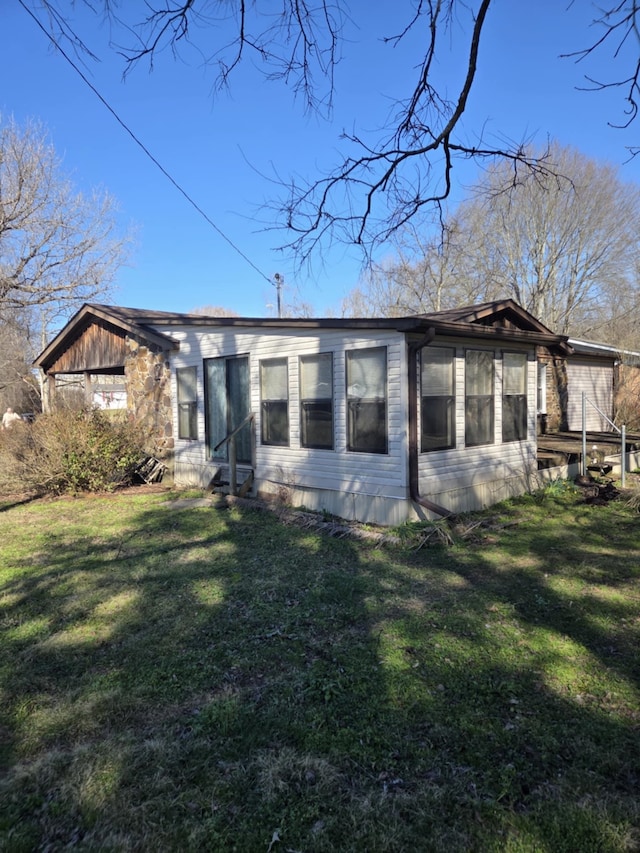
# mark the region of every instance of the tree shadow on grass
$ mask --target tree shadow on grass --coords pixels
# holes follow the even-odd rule
[[[173,514],[157,506],[133,516],[117,534],[59,536],[5,586],[3,676],[7,780],[0,832],[8,849],[239,849],[266,849],[276,829],[287,848],[299,850],[525,850],[624,850],[637,820],[638,708],[629,697],[638,684],[630,633],[615,634],[615,655],[599,602],[584,598],[578,609],[547,581],[544,559],[553,543],[540,541],[528,570],[494,565],[484,550],[383,551],[285,527],[272,517],[247,511],[191,510]],[[607,619],[636,618],[637,610],[623,602],[607,603]],[[585,537],[576,551],[577,566],[587,562],[591,542]],[[592,694],[592,684],[606,685],[609,696]]]
[[[33,494],[33,495],[1,496],[0,497],[0,513],[8,511],[17,507],[26,505],[38,499],[38,495]]]

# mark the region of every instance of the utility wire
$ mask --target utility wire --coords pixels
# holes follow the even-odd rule
[[[121,118],[86,76],[83,72],[58,43],[49,31],[43,25],[34,13],[22,0],[17,1],[30,16],[53,45],[61,54],[126,132],[163,174],[216,232],[224,240],[263,278],[273,287],[273,282],[263,271],[259,269],[239,247],[217,226],[207,214],[170,174]]]

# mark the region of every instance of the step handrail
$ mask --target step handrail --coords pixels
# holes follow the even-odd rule
[[[255,413],[250,412],[240,424],[230,433],[224,438],[213,448],[213,452],[216,452],[220,449],[233,438],[237,435],[237,434],[244,426],[255,418]]]
[[[238,494],[237,475],[236,438],[237,434],[249,423],[254,421],[255,417],[255,412],[250,412],[236,428],[224,438],[214,447],[213,452],[215,453],[225,445],[229,444],[229,485],[232,495],[236,496]],[[254,432],[252,429],[252,447],[251,451],[252,459],[252,469],[255,469]]]

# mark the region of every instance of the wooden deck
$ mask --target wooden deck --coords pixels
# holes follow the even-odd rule
[[[578,461],[582,453],[582,432],[565,431],[561,432],[538,435],[537,444],[538,466],[546,468]],[[588,431],[586,435],[587,454],[590,455],[595,444],[600,455],[608,456],[621,453],[621,438],[617,433]],[[640,450],[640,433],[626,433],[626,451],[630,452]]]

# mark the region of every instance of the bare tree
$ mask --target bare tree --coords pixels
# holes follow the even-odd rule
[[[454,216],[434,228],[434,223],[426,221],[409,223],[394,236],[393,243],[396,252],[379,264],[372,264],[359,285],[342,302],[342,316],[403,316],[437,311],[458,305],[480,301],[485,295],[481,282],[468,280],[465,275],[465,253],[467,237]]]
[[[192,309],[191,313],[198,315],[212,317],[239,317],[240,315],[233,310],[223,306],[205,305]]]
[[[637,224],[640,216],[640,187],[620,181],[614,167],[588,158],[574,149],[552,144],[549,161],[560,178],[525,175],[508,196],[499,192],[504,183],[504,165],[497,164],[488,170],[477,190],[477,197],[459,207],[456,216],[465,235],[465,262],[458,266],[468,284],[476,282],[487,298],[510,296],[556,332],[596,336],[626,294],[625,312],[636,310],[640,293],[635,273],[638,260]]]
[[[399,248],[397,257],[370,277],[363,298],[380,313],[390,315],[430,311],[510,296],[556,332],[631,343],[640,325],[640,252],[636,228],[640,217],[640,186],[620,182],[615,167],[593,161],[575,150],[551,144],[548,160],[560,177],[525,174],[509,194],[502,193],[507,166],[499,162],[485,172],[471,199],[460,205],[445,227],[445,241],[420,239],[417,232]]]
[[[106,291],[112,284],[116,270],[124,259],[125,240],[117,237],[116,207],[111,195],[97,192],[88,197],[76,192],[68,179],[62,174],[56,154],[43,129],[34,124],[20,128],[11,119],[0,127],[0,307],[24,310],[46,305],[51,321],[57,311],[64,313]]]
[[[103,192],[85,196],[77,192],[63,174],[56,154],[43,129],[35,123],[22,128],[10,120],[0,124],[0,325],[6,325],[4,341],[15,333],[15,318],[19,317],[24,334],[21,352],[28,364],[44,345],[50,329],[65,319],[83,303],[110,291],[117,269],[125,260],[127,237],[118,236],[115,203],[111,196]]]
[[[283,318],[311,318],[318,315],[313,305],[305,299],[298,293],[294,293],[293,296],[286,300],[282,306],[281,314]]]
[[[475,138],[462,128],[462,121],[473,93],[483,38],[493,0],[418,0],[397,6],[397,30],[380,35],[393,51],[391,62],[420,44],[413,85],[390,112],[387,126],[376,135],[358,130],[342,133],[346,153],[333,171],[307,182],[293,179],[274,211],[288,230],[288,246],[304,261],[320,246],[336,240],[359,244],[368,255],[425,209],[440,211],[451,190],[452,169],[457,161],[492,162],[497,158],[511,167],[502,174],[507,186],[516,186],[524,172],[543,178],[554,171],[545,151],[532,156],[526,145],[505,143],[503,148],[487,142],[478,127]],[[111,0],[83,0],[87,6],[106,15],[114,32],[112,37],[129,68],[145,59],[151,66],[163,50],[186,55],[193,49],[201,60],[216,66],[218,86],[228,86],[238,65],[253,57],[267,78],[283,80],[310,110],[331,113],[339,62],[359,21],[352,19],[345,0],[319,0],[313,6],[302,0],[216,2],[212,0],[133,0],[120,6]],[[571,56],[587,68],[590,56],[612,47],[619,72],[612,81],[586,78],[591,89],[620,87],[626,111],[621,124],[628,124],[636,117],[639,92],[640,54],[638,39],[640,0],[609,0],[597,11],[595,41]],[[82,51],[83,39],[71,28],[69,10],[74,0],[38,0],[49,14],[49,33]],[[457,80],[438,78],[438,69],[454,45],[460,70]],[[354,15],[367,13],[365,4]]]
[[[3,311],[0,321],[0,410],[3,411],[8,405],[18,412],[32,412],[40,408],[38,383],[30,367],[32,352],[28,320],[16,310]]]

